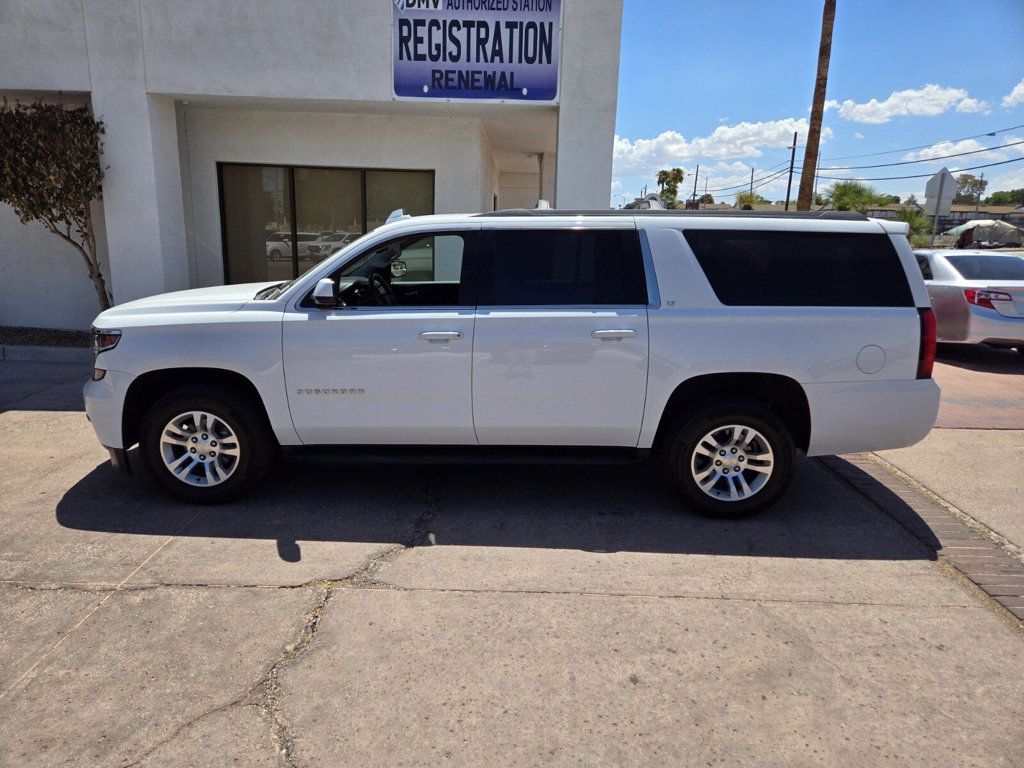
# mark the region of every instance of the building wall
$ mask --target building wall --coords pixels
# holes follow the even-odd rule
[[[185,144],[187,152],[185,177],[189,179],[190,212],[196,285],[205,286],[223,282],[221,228],[216,167],[218,162],[435,170],[435,212],[448,213],[480,211],[483,193],[480,180],[487,177],[483,161],[484,136],[479,119],[307,113],[196,108],[184,109]]]
[[[0,325],[68,329],[87,329],[99,311],[98,298],[81,255],[73,247],[50,232],[40,222],[22,226],[12,208],[0,204]],[[106,251],[104,233],[103,207],[97,202],[92,209],[98,249],[101,255]],[[101,268],[105,278],[111,276],[107,265],[101,258]]]

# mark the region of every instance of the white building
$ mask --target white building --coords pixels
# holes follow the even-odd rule
[[[0,0],[0,94],[23,101],[38,98],[88,102],[104,124],[104,196],[95,208],[103,265],[115,302],[182,288],[290,277],[315,263],[317,242],[332,247],[379,224],[396,207],[415,213],[466,212],[535,205],[540,196],[560,207],[607,208],[615,117],[622,0]],[[98,310],[95,294],[77,252],[39,225],[21,225],[9,207],[0,205],[0,325],[86,328]]]

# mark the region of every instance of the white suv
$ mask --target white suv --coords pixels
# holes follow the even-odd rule
[[[548,447],[555,453],[597,449],[656,457],[688,506],[706,514],[735,518],[765,509],[790,483],[796,449],[812,455],[896,448],[922,440],[936,419],[940,391],[931,377],[935,337],[934,316],[902,223],[869,220],[858,214],[753,214],[662,211],[581,212],[525,211],[405,218],[363,236],[297,280],[287,283],[216,286],[130,302],[104,312],[95,320],[95,372],[85,389],[86,410],[114,465],[127,470],[127,449],[139,443],[138,462],[174,495],[193,502],[219,502],[254,487],[285,448],[332,446],[470,447],[489,456]]]

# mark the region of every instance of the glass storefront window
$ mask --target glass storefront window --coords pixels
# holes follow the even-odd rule
[[[362,234],[383,224],[392,211],[399,208],[412,215],[430,214],[434,211],[433,171],[392,171],[228,164],[219,165],[226,282],[235,283],[293,279],[342,248]]]
[[[366,171],[366,199],[368,232],[384,224],[391,213],[398,209],[403,209],[405,213],[414,216],[434,213],[434,194],[433,171]]]
[[[291,279],[294,275],[291,240],[291,197],[290,176],[283,167],[226,165],[221,167],[221,190],[226,266],[231,282],[237,283]]]
[[[298,274],[303,273],[363,233],[362,171],[354,170],[295,168],[294,172],[296,219],[298,226]]]

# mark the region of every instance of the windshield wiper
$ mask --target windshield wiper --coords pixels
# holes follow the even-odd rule
[[[255,296],[254,299],[259,300],[265,300],[277,298],[292,281],[286,281],[260,290]]]

